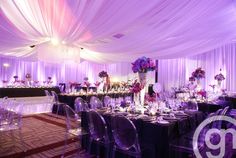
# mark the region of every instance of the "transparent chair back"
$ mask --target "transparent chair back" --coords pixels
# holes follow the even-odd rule
[[[108,136],[107,125],[104,119],[100,114],[93,110],[91,110],[91,112],[90,110],[88,114],[89,116],[89,128],[90,136],[91,136],[93,140],[100,141],[98,140],[103,140],[107,142],[109,140]]]
[[[104,99],[104,106],[107,107],[111,106],[111,104],[112,98],[109,96],[105,96]]]
[[[103,104],[100,100],[100,99],[94,96],[92,96],[90,100],[90,103],[91,109],[98,109],[103,107]]]
[[[48,90],[44,90],[46,96],[51,96],[50,92]]]
[[[52,97],[53,95],[53,100],[55,103],[59,103],[59,99],[57,93],[55,91],[51,91]]]
[[[134,152],[141,153],[140,148],[138,140],[138,136],[136,128],[132,122],[128,119],[123,116],[116,116],[112,118],[111,126],[112,128],[113,137],[118,148],[123,149],[121,150],[127,151],[131,149],[132,148],[136,151]]]
[[[78,112],[76,113],[83,111],[88,111],[89,109],[88,103],[80,97],[77,97],[75,100],[75,105],[74,103],[75,111],[76,112]]]

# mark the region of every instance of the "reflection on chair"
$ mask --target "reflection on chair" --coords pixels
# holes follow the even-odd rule
[[[137,158],[141,158],[141,151],[138,139],[138,136],[136,128],[132,122],[128,119],[123,116],[116,116],[112,118],[112,125],[111,123],[112,129],[113,137],[115,141],[115,144],[113,149],[113,153],[112,157],[114,158],[115,157],[115,153],[117,150],[123,153]]]
[[[94,96],[92,96],[90,100],[90,105],[91,107],[89,108],[94,109],[98,109],[103,107],[103,104],[100,100],[100,99]]]
[[[109,138],[108,133],[107,125],[104,119],[100,114],[95,111],[92,110],[88,112],[89,118],[89,132],[90,136],[89,141],[89,152],[91,153],[92,142],[96,143],[96,154],[99,158],[100,154],[100,150],[99,145],[101,145],[105,146],[106,152],[106,158],[109,158],[110,152],[110,148],[111,142]]]
[[[51,91],[51,93],[53,97],[53,102],[55,106],[52,106],[56,108],[56,114],[59,115],[59,111],[62,111],[62,105],[65,103],[60,103],[59,100],[57,93],[55,91]],[[54,111],[52,108],[52,113]]]
[[[81,137],[87,135],[88,133],[83,130],[80,126],[80,120],[78,115],[72,108],[65,104],[62,105],[62,106],[65,113],[66,119],[66,127],[65,140],[64,147],[62,152],[62,156],[63,158],[66,150],[67,144],[67,143],[69,136],[76,136],[77,138],[77,139],[81,140]],[[78,149],[82,148],[79,145],[79,143],[74,143],[76,144],[76,148]],[[78,152],[78,157],[80,154],[78,150]]]
[[[0,144],[3,143],[1,140],[3,132],[8,131],[10,131],[12,142],[13,140],[13,145],[16,145],[15,140],[16,142],[15,137],[13,134],[13,132],[17,132],[19,139],[24,151],[26,150],[25,147],[23,140],[21,131],[22,129],[22,116],[23,102],[18,102],[14,100],[9,100],[9,99],[5,97],[1,103],[0,108]],[[10,148],[9,150],[11,150]]]
[[[109,96],[105,96],[104,99],[104,106],[107,107],[111,106],[111,102],[112,98]]]
[[[75,112],[78,113],[84,111],[88,111],[89,109],[88,103],[80,97],[77,97],[75,100],[74,109],[75,107]]]

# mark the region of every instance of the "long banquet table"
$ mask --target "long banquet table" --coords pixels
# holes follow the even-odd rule
[[[167,124],[163,124],[155,122],[148,121],[141,118],[131,118],[131,119],[134,123],[137,129],[141,146],[144,145],[148,147],[146,151],[142,157],[149,158],[153,158],[158,157],[162,158],[169,157],[169,145],[170,141],[194,129],[202,122],[204,118],[204,114],[202,112],[196,111],[194,112],[187,112],[188,116],[186,117],[182,117],[176,120],[172,120]],[[110,137],[112,135],[111,128],[111,118],[115,115],[108,112],[101,112],[102,115],[107,123]],[[86,130],[88,130],[88,127],[87,112],[82,112],[81,117],[81,126]],[[84,148],[89,145],[85,143],[88,142],[84,137],[83,143],[84,142],[83,146]]]
[[[84,94],[60,94],[58,95],[59,99],[60,102],[65,103],[71,107],[73,108],[74,106],[74,102],[77,97],[80,97],[89,103],[90,98],[93,96],[95,96],[102,100],[103,100],[103,99],[106,95],[111,97],[114,98],[129,96],[133,97],[133,93],[125,92],[119,92],[121,93],[115,92],[117,93],[113,92],[115,93],[100,93]]]
[[[41,96],[45,96],[45,94],[44,90],[53,91],[57,92],[55,93],[60,93],[60,91],[59,87],[44,87],[40,88],[0,88],[0,98],[7,96],[8,97],[30,97]]]

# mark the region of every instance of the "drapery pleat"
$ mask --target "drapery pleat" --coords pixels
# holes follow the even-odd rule
[[[190,57],[174,59],[163,60],[159,60],[159,65],[158,69],[159,75],[159,80],[165,89],[170,89],[173,87],[179,87],[183,86],[188,83],[188,79],[196,68],[201,67],[205,70],[206,74],[206,78],[201,80],[201,84],[204,89],[211,90],[211,87],[208,85],[217,84],[216,79],[215,81],[214,76],[220,72],[220,69],[222,69],[222,72],[226,78],[222,83],[222,87],[230,91],[236,91],[236,65],[235,67],[236,61],[236,45],[234,42],[233,44],[229,44],[205,53],[203,54]]]

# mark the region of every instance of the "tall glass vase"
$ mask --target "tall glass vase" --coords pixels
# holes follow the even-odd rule
[[[140,106],[141,104],[140,96],[140,92],[138,93],[134,93],[134,103],[136,107]]]
[[[139,81],[144,88],[140,91],[140,102],[142,106],[144,105],[144,101],[146,88],[146,84],[147,80],[146,82],[147,74],[148,73],[138,73],[139,79]]]
[[[203,88],[201,88],[201,82],[199,77],[197,80],[197,85],[196,90],[199,91]]]

